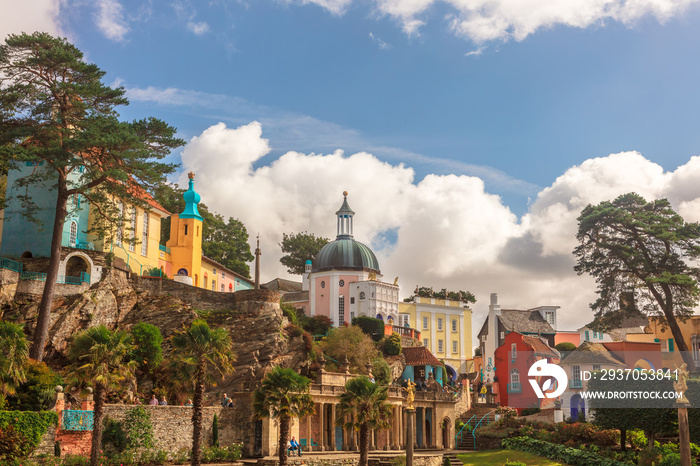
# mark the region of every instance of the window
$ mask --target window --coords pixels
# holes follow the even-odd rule
[[[212,291],[216,291],[216,281],[214,280],[212,280]]]
[[[597,337],[598,336],[596,331],[593,331],[593,338],[596,339]]]
[[[185,236],[188,235],[188,225],[184,225],[184,234]]]
[[[438,318],[437,321],[437,329],[438,331],[442,331],[443,329],[443,320],[442,318]]]
[[[225,290],[225,285],[222,283],[220,286],[221,292],[224,292]]]
[[[457,320],[452,320],[452,332],[457,332]]]
[[[603,338],[603,332],[599,332],[599,339],[602,340]]]
[[[221,275],[222,275],[222,279],[225,279],[225,272],[222,272]]]
[[[340,326],[344,324],[345,320],[345,300],[343,295],[341,295],[340,297],[339,295],[338,308],[338,321],[339,319],[338,325]]]
[[[486,340],[486,335],[482,335],[481,340],[483,342],[487,341]]]
[[[429,341],[426,337],[426,339],[423,339],[423,346],[427,348],[429,345]]]
[[[124,207],[124,203],[122,201],[119,206],[119,213],[118,211],[119,219],[116,234],[115,240],[115,244],[118,246],[122,246],[122,236]]]
[[[592,369],[594,371],[599,371],[601,370],[601,366],[598,364],[593,364]]]
[[[359,298],[360,300],[364,300],[365,298],[365,292],[360,292]]]
[[[148,244],[149,222],[149,216],[147,211],[144,211],[143,218],[142,233],[141,238],[142,242],[141,247],[141,254],[146,257],[148,253]]]
[[[515,369],[515,368],[511,370],[510,375],[510,383],[513,384],[519,384],[519,373],[518,369]]]
[[[668,351],[670,352],[674,352],[674,340],[673,338],[669,338],[668,341]]]
[[[517,347],[516,343],[512,343],[511,346],[511,357],[512,359],[516,359],[517,357]]]
[[[69,245],[71,246],[75,246],[77,242],[77,235],[78,227],[77,222],[73,220],[70,224]]]
[[[572,366],[572,379],[575,381],[580,381],[581,377],[581,373],[580,366]]]
[[[691,340],[691,347],[692,357],[694,361],[700,361],[700,335],[692,335]]]
[[[350,314],[351,322],[355,317],[355,312],[350,312]]]
[[[215,276],[217,272],[215,268],[213,268],[213,273]]]
[[[443,348],[443,341],[442,339],[438,339],[438,348],[437,352],[440,353],[442,353],[444,351]]]
[[[401,313],[403,314],[399,314],[399,325],[402,327],[410,327],[410,315],[405,313]]]
[[[129,251],[134,253],[135,249],[135,244],[133,240],[135,240],[136,232],[136,217],[137,217],[135,208],[132,208],[131,214],[130,237],[132,241],[130,242],[129,247]]]
[[[504,340],[505,334],[504,332],[500,332],[500,337],[501,341],[503,338]]]
[[[590,341],[589,332],[587,329],[585,332],[585,341]]]
[[[452,341],[452,353],[458,353],[458,341]]]
[[[555,322],[555,315],[553,311],[549,311],[545,312],[545,318],[547,322],[548,323],[552,326],[554,326]]]
[[[428,329],[428,317],[423,317],[423,329]]]

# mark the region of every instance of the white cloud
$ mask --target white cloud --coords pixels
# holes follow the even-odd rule
[[[354,0],[283,0],[287,3],[296,4],[307,5],[311,4],[319,6],[327,10],[333,14],[339,16],[345,13],[345,12],[352,2]]]
[[[129,30],[124,14],[124,9],[118,0],[98,0],[97,5],[98,10],[95,16],[95,20],[96,24],[100,30],[108,39],[116,41],[123,41]]]
[[[587,276],[579,277],[573,272],[576,219],[582,207],[634,190],[649,198],[668,197],[681,213],[693,211],[696,218],[700,202],[700,156],[670,173],[633,151],[589,160],[564,172],[551,186],[541,190],[529,212],[520,220],[495,196],[486,191],[482,180],[473,176],[429,175],[416,184],[413,169],[403,164],[392,165],[364,152],[348,155],[338,150],[326,155],[287,152],[274,162],[254,169],[252,165],[270,152],[270,144],[263,136],[263,125],[255,122],[232,129],[219,122],[191,141],[183,151],[183,185],[190,170],[196,173],[196,188],[212,210],[241,219],[250,231],[261,233],[263,280],[286,275],[279,261],[282,233],[306,231],[335,238],[335,212],[342,201],[341,191],[349,190],[349,203],[355,211],[355,238],[374,247],[387,282],[398,276],[402,296],[407,296],[417,285],[474,291],[478,299],[473,327],[481,326],[491,291],[499,293],[503,307],[531,307],[548,304],[561,305],[560,324],[574,329],[592,319],[588,304],[595,299],[593,281]],[[396,242],[389,247],[380,238],[385,231],[396,232]]]
[[[60,26],[59,15],[62,1],[58,0],[24,0],[22,1],[7,1],[1,9],[0,20],[0,40],[4,41],[7,35],[25,32],[30,33],[37,31],[47,32],[53,35],[64,35],[65,33]]]
[[[209,25],[205,22],[201,21],[203,22],[188,22],[187,25],[188,29],[196,35],[202,35],[209,31]]]
[[[384,50],[388,50],[392,48],[392,45],[386,42],[380,38],[374,35],[374,33],[370,32],[369,35],[370,39],[381,49]]]

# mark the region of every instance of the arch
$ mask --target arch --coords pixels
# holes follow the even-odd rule
[[[378,313],[376,316],[376,318],[381,320],[384,321],[384,316],[383,318],[382,314]]]
[[[656,370],[656,369],[653,363],[647,359],[641,358],[635,362],[634,367],[636,369],[652,370]]]
[[[58,275],[78,277],[81,276],[81,272],[85,272],[89,274],[90,285],[91,285],[100,281],[102,276],[102,267],[95,264],[89,254],[86,253],[81,250],[74,250],[63,258],[59,264]]]
[[[188,276],[188,272],[186,268],[182,268],[178,270],[177,275]]]
[[[457,379],[457,373],[455,369],[449,365],[447,364],[445,364],[445,368],[448,376],[450,380],[456,381]]]
[[[90,273],[91,270],[89,262],[81,255],[71,255],[71,257],[66,259],[66,263],[65,276],[78,277],[83,273],[81,272]]]
[[[33,255],[31,251],[26,251],[22,253],[20,257],[24,259],[25,258],[33,258]]]
[[[576,394],[570,398],[570,410],[571,418],[575,421],[579,419],[579,415],[583,416],[585,420],[586,413],[585,400],[578,394]]]
[[[442,432],[442,443],[443,449],[451,449],[450,441],[452,437],[451,433],[451,429],[453,424],[449,416],[445,416],[441,422]]]
[[[360,300],[364,300],[365,298],[365,293],[363,290],[361,293],[360,291],[359,298]]]

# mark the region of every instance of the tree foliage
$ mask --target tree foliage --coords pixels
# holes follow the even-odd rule
[[[91,206],[92,232],[99,237],[111,237],[124,223],[125,210],[120,208],[119,199],[135,206],[146,207],[147,193],[163,182],[177,166],[160,161],[174,148],[184,144],[183,140],[175,138],[175,129],[158,119],[150,118],[129,122],[119,121],[116,107],[128,104],[123,87],[112,88],[100,82],[106,73],[95,65],[84,62],[82,52],[66,40],[38,32],[32,34],[9,35],[0,49],[0,132],[5,143],[0,143],[0,157],[9,161],[9,169],[28,164],[36,167],[18,178],[12,187],[17,205],[15,210],[36,223],[37,208],[30,188],[38,187],[56,194],[54,225],[49,226],[52,232],[51,255],[31,353],[32,358],[41,360],[48,334],[48,324],[58,272],[63,227],[68,211],[68,200],[79,196],[88,200]],[[125,241],[131,242],[130,235],[122,235]]]
[[[385,326],[384,322],[380,319],[370,317],[366,316],[359,316],[352,319],[352,326],[358,326],[364,333],[368,335],[376,342],[380,341],[384,337],[384,333]]]
[[[229,269],[245,277],[250,278],[250,268],[247,263],[254,259],[248,241],[249,237],[246,227],[240,220],[230,217],[226,220],[220,214],[210,211],[206,204],[200,203],[197,209],[203,218],[202,235],[202,249],[204,255],[220,263]],[[184,190],[175,185],[164,184],[155,190],[155,199],[167,210],[174,213],[182,212],[186,206],[183,197]],[[161,244],[166,244],[170,236],[170,227],[171,221],[169,217],[161,222]]]
[[[462,290],[456,291],[449,291],[444,288],[439,291],[435,291],[430,287],[417,287],[413,295],[403,300],[407,302],[411,301],[416,297],[422,297],[440,299],[447,299],[453,301],[459,301],[466,304],[472,303],[472,304],[476,302],[476,298],[471,292]]]
[[[370,429],[383,429],[389,426],[388,420],[391,416],[391,404],[387,403],[388,395],[388,386],[373,383],[365,376],[360,376],[347,381],[344,393],[340,395],[340,400],[337,406],[338,412],[337,424],[349,429],[359,430],[360,466],[367,466],[368,462],[369,439]]]
[[[318,252],[331,240],[323,237],[317,237],[312,233],[303,232],[289,234],[283,233],[283,240],[279,244],[284,255],[280,259],[281,264],[287,267],[287,272],[291,274],[300,275],[304,273],[306,261],[309,260],[314,261]]]
[[[53,405],[55,400],[55,386],[63,384],[63,379],[60,374],[55,372],[43,362],[28,359],[26,370],[26,380],[17,387],[15,394],[8,397],[8,408],[23,411],[42,411],[50,409]]]
[[[17,388],[27,380],[26,372],[28,365],[28,344],[23,329],[23,325],[19,325],[6,321],[0,321],[0,406],[4,405],[5,397],[15,394]]]
[[[211,329],[205,320],[197,319],[188,327],[184,327],[173,335],[170,340],[173,348],[172,353],[172,367],[175,373],[181,377],[192,381],[194,389],[192,423],[193,427],[193,439],[191,463],[194,466],[201,464],[201,446],[203,406],[205,383],[214,383],[214,373],[223,376],[232,373],[235,356],[232,351],[232,342],[228,331],[223,328]]]
[[[162,348],[163,338],[159,328],[151,324],[140,322],[130,330],[135,347],[131,354],[131,358],[137,363],[139,370],[145,374],[150,374],[159,366],[163,359],[162,352]]]
[[[561,342],[555,346],[555,349],[560,352],[574,351],[577,347],[576,345],[570,342]]]
[[[294,371],[293,369],[276,366],[266,376],[263,380],[260,388],[254,392],[254,400],[253,407],[257,417],[268,417],[279,422],[280,428],[280,435],[278,445],[279,466],[285,466],[287,462],[287,448],[290,432],[291,419],[313,414],[315,410],[313,399],[309,392],[310,380]]]
[[[577,237],[580,244],[575,248],[574,253],[578,260],[575,270],[578,274],[588,273],[596,279],[598,298],[591,306],[598,322],[604,322],[600,317],[607,316],[605,320],[611,328],[627,316],[633,316],[640,311],[652,315],[663,315],[671,330],[679,351],[683,352],[689,367],[693,367],[688,354],[688,349],[677,322],[677,318],[682,319],[692,314],[700,296],[700,268],[690,265],[700,257],[700,224],[687,222],[673,210],[668,200],[662,199],[648,202],[636,193],[630,193],[596,205],[588,205],[578,218],[579,225]],[[608,328],[598,328],[594,330],[608,330]]]
[[[380,355],[372,339],[356,326],[332,328],[326,337],[319,343],[324,354],[336,361],[342,362],[346,356],[350,364],[350,370],[354,373],[366,373],[365,365],[377,359]]]

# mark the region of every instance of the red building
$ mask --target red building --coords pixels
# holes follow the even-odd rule
[[[495,350],[496,375],[499,388],[501,405],[514,407],[520,412],[523,408],[540,407],[540,402],[549,400],[539,400],[528,380],[528,370],[537,361],[545,358],[549,362],[558,363],[560,355],[556,350],[550,347],[545,339],[534,336],[529,336],[516,332],[511,332],[505,335],[504,343]],[[550,390],[544,391],[551,391],[556,387],[552,386]],[[541,387],[543,381],[538,381]]]

